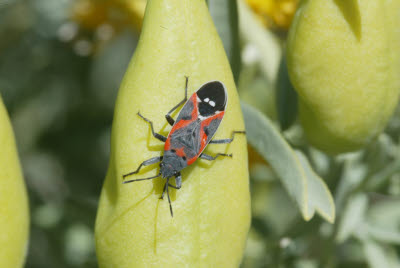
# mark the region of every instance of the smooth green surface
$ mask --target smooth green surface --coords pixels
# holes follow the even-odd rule
[[[398,101],[400,83],[400,34],[399,30],[400,18],[399,12],[400,8],[399,0],[388,1],[384,0],[371,1],[367,0],[354,1],[332,0],[308,0],[301,3],[291,27],[287,44],[288,58],[288,67],[291,80],[300,97],[300,118],[307,137],[311,144],[329,153],[339,153],[357,150],[373,140],[384,128]]]
[[[250,223],[250,202],[246,139],[245,135],[237,135],[230,145],[209,145],[205,152],[214,156],[217,152],[232,153],[233,158],[219,158],[213,162],[198,160],[182,172],[183,184],[180,190],[169,189],[175,217],[171,217],[167,199],[160,200],[165,180],[161,179],[123,184],[122,175],[135,170],[140,163],[147,159],[162,154],[163,144],[152,136],[147,123],[137,116],[137,111],[153,121],[155,130],[166,136],[170,128],[163,116],[184,97],[185,76],[189,76],[188,96],[206,82],[213,80],[222,81],[228,90],[228,102],[224,118],[215,136],[216,139],[230,137],[233,130],[243,130],[244,126],[238,97],[228,61],[204,0],[153,0],[148,2],[140,41],[121,85],[116,105],[112,132],[110,165],[101,196],[96,223],[96,249],[100,267],[234,267],[240,264]],[[157,174],[159,168],[155,165],[143,169],[134,179],[142,178]]]
[[[0,258],[0,267],[8,267],[12,268],[23,267],[25,260],[28,244],[29,222],[28,199],[16,149],[13,133],[9,119],[1,98],[0,99],[0,191]]]

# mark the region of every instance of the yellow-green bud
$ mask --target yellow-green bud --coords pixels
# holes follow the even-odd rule
[[[308,0],[302,1],[292,24],[288,41],[288,68],[292,82],[300,96],[300,117],[307,137],[311,144],[330,153],[338,153],[356,150],[368,143],[382,131],[393,111],[398,101],[400,86],[400,0],[377,0],[373,1],[365,0]]]
[[[0,267],[23,267],[26,255],[28,244],[29,222],[28,200],[24,182],[20,166],[12,129],[7,113],[1,98],[0,99],[0,191]]]
[[[205,82],[216,80],[224,82],[228,92],[228,102],[224,118],[214,138],[229,138],[233,130],[244,130],[244,125],[238,97],[232,75],[223,47],[216,31],[204,0],[150,0],[147,7],[142,32],[138,46],[121,85],[116,105],[112,132],[110,164],[101,196],[95,230],[97,255],[100,267],[236,267],[240,264],[250,223],[250,202],[248,176],[246,140],[244,135],[237,135],[231,145],[208,145],[206,152],[213,155],[219,152],[233,154],[233,158],[219,158],[213,162],[199,160],[182,171],[183,183],[181,190],[169,189],[175,216],[171,217],[167,198],[160,200],[165,181],[161,178],[124,184],[122,176],[136,169],[140,163],[152,157],[162,155],[164,144],[152,137],[148,124],[137,115],[137,111],[153,121],[155,131],[167,136],[170,128],[165,119],[165,114],[184,97],[185,76],[189,76],[188,97]],[[144,168],[139,174],[128,178],[135,179],[156,175],[159,169],[157,164]]]

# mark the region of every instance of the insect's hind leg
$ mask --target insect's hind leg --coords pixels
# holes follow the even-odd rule
[[[187,97],[188,81],[189,77],[185,76],[186,80],[185,85],[185,96],[183,100],[181,101],[175,106],[165,115],[166,119],[171,126],[174,125],[175,121],[171,116],[171,113],[174,111],[181,105],[187,101]]]
[[[231,143],[234,139],[235,134],[246,134],[246,132],[244,131],[232,131],[231,138],[225,139],[216,140],[212,140],[208,143],[211,144],[227,144]]]
[[[156,156],[158,157],[154,157],[147,160],[143,161],[135,171],[128,173],[124,175],[123,174],[123,179],[124,178],[131,175],[137,174],[140,170],[142,166],[146,166],[157,163],[163,160],[163,156]]]
[[[165,142],[167,139],[168,138],[158,133],[154,132],[153,124],[152,121],[151,121],[140,114],[140,112],[136,113],[144,120],[150,124],[152,133],[153,136],[161,141]]]
[[[211,156],[203,153],[199,156],[199,158],[204,159],[210,161],[212,161],[216,159],[220,156],[228,157],[232,157],[232,154],[217,153],[215,156]]]

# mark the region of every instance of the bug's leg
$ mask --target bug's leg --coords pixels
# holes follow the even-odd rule
[[[140,112],[136,113],[144,120],[150,124],[152,133],[153,136],[161,141],[165,142],[167,139],[167,137],[160,135],[162,134],[156,133],[154,131],[153,125],[152,121],[151,121],[140,114]]]
[[[232,131],[232,133],[231,138],[225,139],[216,140],[212,140],[208,143],[211,144],[226,144],[231,143],[234,139],[235,134],[244,134],[247,132],[243,131]]]
[[[161,176],[161,172],[155,176],[147,178],[140,179],[136,179],[122,182],[124,183],[124,184],[133,182],[147,180],[154,179]]]
[[[180,173],[179,172],[175,178],[176,184],[176,186],[172,185],[173,184],[168,183],[168,186],[178,190],[181,188],[182,184],[182,178]],[[159,198],[163,200],[164,194],[166,191],[167,184],[165,184],[163,192],[161,197]]]
[[[232,154],[217,153],[215,156],[211,156],[203,153],[199,156],[199,158],[207,160],[212,161],[219,157],[219,156],[232,157]]]
[[[186,80],[185,85],[185,96],[183,100],[181,101],[175,106],[165,115],[166,119],[171,126],[175,123],[175,120],[171,117],[171,113],[174,111],[181,105],[187,101],[187,97],[188,81],[189,78],[186,76],[185,75]]]
[[[166,185],[165,183],[164,191],[162,195],[161,199],[163,199],[163,196],[166,190],[168,199],[170,209],[171,217],[173,217],[173,213],[172,206],[169,193],[169,189],[168,185],[170,185],[169,183],[169,179],[171,178],[167,178]]]
[[[182,178],[180,172],[176,175],[175,179],[175,183],[177,185],[175,186],[169,183],[168,185],[170,185],[168,186],[178,190],[179,189],[181,188],[182,184]]]
[[[142,162],[136,170],[127,174],[123,175],[123,179],[124,178],[131,175],[136,174],[139,172],[142,166],[146,166],[157,163],[163,160],[163,156],[158,156],[149,159]]]
[[[170,198],[169,193],[169,187],[171,187],[175,189],[180,189],[182,184],[182,180],[181,175],[179,172],[175,178],[176,182],[176,186],[173,185],[169,183],[169,178],[167,178],[167,182],[165,184],[163,192],[161,197],[159,198],[163,200],[165,192],[167,193],[167,195],[169,203],[171,215],[173,218],[173,212]]]
[[[161,199],[165,198],[164,197],[164,195],[166,191],[167,184],[165,184],[163,190],[162,194],[160,198]]]

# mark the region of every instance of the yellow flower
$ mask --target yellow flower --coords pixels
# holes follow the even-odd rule
[[[275,27],[279,29],[287,30],[290,25],[298,4],[298,0],[247,0],[248,5],[250,6],[264,24],[269,27]]]
[[[73,6],[71,18],[84,28],[90,30],[94,30],[103,24],[110,24],[116,31],[130,24],[136,31],[141,29],[145,6],[147,1],[145,0],[77,0]]]

